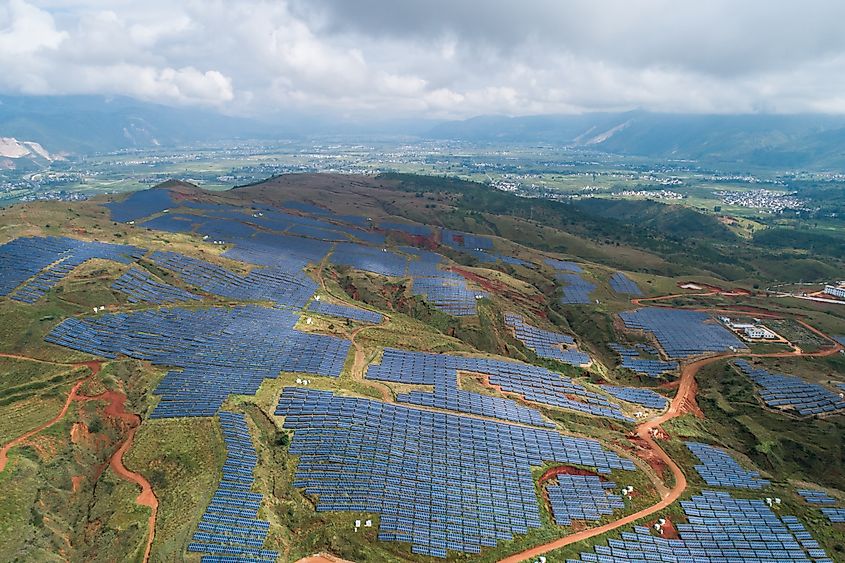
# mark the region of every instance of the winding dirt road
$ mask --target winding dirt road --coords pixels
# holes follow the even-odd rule
[[[797,348],[793,351],[762,354],[744,353],[730,353],[696,360],[684,366],[681,372],[677,393],[666,412],[659,416],[644,422],[637,427],[636,433],[669,468],[674,476],[675,482],[673,486],[656,504],[601,526],[587,529],[529,549],[502,559],[499,563],[517,563],[538,557],[552,551],[605,533],[633,523],[667,508],[679,498],[687,488],[687,482],[683,471],[655,441],[652,433],[658,431],[662,424],[686,412],[689,405],[695,404],[697,387],[695,377],[701,368],[718,361],[738,357],[764,358],[801,356],[810,357],[820,357],[833,355],[843,350],[843,346],[827,335],[802,321],[798,320],[801,325],[830,342],[832,346],[812,353],[803,352]],[[673,298],[676,296],[665,296],[661,298],[652,298],[648,301]]]
[[[24,356],[8,354],[0,354],[0,357],[10,358],[27,361],[33,361],[41,363],[46,363],[54,365],[62,365],[70,367],[86,367],[90,369],[91,373],[86,377],[78,381],[72,388],[61,410],[56,416],[34,429],[15,438],[0,448],[0,473],[4,470],[8,461],[8,452],[13,448],[24,443],[31,438],[58,422],[64,417],[83,384],[95,376],[100,371],[102,363],[100,361],[96,361],[68,364],[37,359]]]

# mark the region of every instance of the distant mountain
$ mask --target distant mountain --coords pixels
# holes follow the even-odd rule
[[[310,115],[279,112],[259,119],[231,117],[209,110],[166,106],[138,101],[127,97],[79,96],[0,96],[0,136],[31,140],[41,144],[50,152],[85,153],[112,151],[121,149],[184,145],[242,139],[293,139],[315,135],[323,137],[334,136],[370,141],[382,136],[419,136],[439,122],[420,119],[395,119],[359,120],[338,119],[328,115]]]
[[[625,113],[596,113],[577,115],[547,115],[519,117],[486,116],[440,124],[425,133],[428,138],[488,142],[541,142],[589,148],[619,154],[665,159],[682,159],[784,169],[802,167],[837,168],[845,164],[845,116],[815,115],[698,115],[629,112]]]
[[[187,108],[177,108],[142,102],[123,97],[79,96],[0,96],[0,137],[32,140],[52,152],[86,153],[100,151],[109,151],[127,148],[164,146],[214,140],[263,136],[273,132],[273,127],[245,119],[230,117],[209,111]]]

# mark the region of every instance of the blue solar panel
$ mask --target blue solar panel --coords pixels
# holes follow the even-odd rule
[[[144,303],[161,304],[197,300],[201,298],[187,291],[155,279],[148,271],[133,267],[115,281],[112,285],[112,289],[124,292],[129,296],[129,301],[133,303],[144,302]]]
[[[807,503],[818,505],[831,505],[836,503],[836,500],[823,491],[811,489],[798,489],[797,491]]]
[[[353,243],[342,243],[337,246],[331,257],[332,263],[386,276],[400,277],[405,275],[407,259],[393,252],[380,248],[373,248]]]
[[[761,499],[737,499],[726,493],[706,490],[700,494],[680,503],[689,522],[675,524],[681,539],[667,539],[653,535],[644,527],[635,527],[633,532],[623,532],[620,539],[609,539],[606,545],[596,546],[593,552],[582,552],[579,559],[566,562],[580,561],[602,563],[716,563],[804,563],[831,561],[795,516],[778,517]]]
[[[57,326],[45,339],[49,342],[107,358],[120,354],[175,368],[167,373],[154,391],[162,399],[152,413],[151,418],[213,415],[230,394],[254,394],[265,378],[275,378],[280,371],[301,372],[333,377],[339,376],[348,355],[350,341],[330,336],[300,332],[293,328],[299,317],[289,310],[252,306],[230,308],[217,307],[197,310],[179,308],[146,310],[132,313],[109,314],[87,319],[69,318]]]
[[[283,390],[275,415],[284,416],[284,427],[295,431],[289,453],[299,458],[293,485],[318,498],[317,510],[371,512],[380,514],[379,540],[411,542],[413,552],[445,558],[448,550],[473,553],[541,525],[531,468],[546,461],[579,465],[592,468],[633,470],[635,465],[592,440],[561,435],[556,432],[395,405],[367,399],[338,396],[326,391],[288,387]]]
[[[317,284],[299,271],[302,265],[298,260],[288,264],[281,260],[275,266],[256,268],[244,276],[212,263],[173,252],[154,252],[150,258],[156,265],[170,270],[177,274],[187,283],[217,295],[240,300],[271,300],[278,304],[299,307],[303,307],[317,289]]]
[[[670,358],[681,358],[713,352],[722,352],[732,349],[745,349],[745,345],[730,331],[717,322],[708,314],[696,311],[655,307],[647,307],[620,313],[620,317],[629,329],[643,330],[652,333]]]
[[[112,202],[104,204],[110,211],[113,221],[125,222],[134,221],[176,206],[177,205],[172,199],[170,190],[164,189],[152,189],[134,192],[120,202]]]
[[[257,463],[257,455],[251,439],[245,417],[242,413],[220,411],[219,417],[227,452],[227,456],[223,468],[223,477],[192,538],[188,551],[195,553],[206,553],[247,558],[244,560],[266,559],[274,562],[278,556],[277,552],[263,549],[269,528],[269,521],[256,519],[263,498],[263,494],[248,492],[254,482],[254,469]]]
[[[505,314],[505,324],[513,330],[516,338],[541,357],[556,360],[570,365],[579,366],[589,364],[591,360],[589,355],[574,348],[575,342],[573,337],[564,334],[542,330],[527,324],[522,316],[510,314]]]
[[[667,406],[668,400],[663,396],[649,389],[630,387],[623,387],[608,385],[603,385],[602,389],[611,395],[619,399],[623,400],[649,408],[661,410]]]
[[[659,377],[678,368],[678,362],[674,361],[663,361],[659,359],[658,351],[652,347],[644,344],[639,344],[635,347],[630,347],[615,343],[609,343],[608,346],[622,357],[621,367],[642,375],[646,375],[650,377]]]
[[[487,237],[481,236],[459,231],[455,231],[447,229],[443,229],[441,237],[441,242],[445,245],[458,249],[491,250],[493,247],[493,241]]]
[[[567,526],[571,525],[573,520],[592,521],[598,521],[602,516],[611,514],[618,509],[624,509],[625,505],[621,496],[611,493],[610,490],[616,486],[613,482],[601,480],[600,476],[590,475],[573,475],[561,474],[556,477],[556,482],[548,484],[546,488],[554,519],[558,525]]]
[[[769,407],[794,411],[803,416],[822,415],[841,411],[845,409],[845,400],[839,394],[820,385],[807,382],[798,377],[771,373],[764,369],[755,367],[745,360],[738,360],[734,363],[759,386],[758,393],[763,400]]]
[[[0,272],[2,276],[0,283],[0,295],[11,295],[12,299],[27,303],[34,303],[62,280],[76,267],[91,259],[102,259],[125,263],[130,263],[144,254],[145,250],[133,246],[98,242],[92,242],[63,237],[23,237],[9,242],[0,246]]]
[[[550,258],[548,258],[543,261],[555,270],[576,273],[580,273],[584,270],[576,263],[571,261],[566,261]]]
[[[616,293],[636,296],[640,296],[643,294],[641,290],[634,281],[621,272],[615,272],[610,279],[610,286]]]
[[[602,395],[589,391],[568,377],[544,368],[516,362],[408,351],[386,348],[380,364],[369,366],[366,378],[399,383],[435,386],[434,393],[418,391],[400,395],[397,399],[406,402],[490,416],[537,425],[548,425],[534,410],[520,407],[511,401],[460,391],[457,387],[457,371],[486,375],[489,383],[507,393],[515,393],[532,402],[574,410],[583,413],[626,421],[632,420],[623,414],[617,405],[610,402]]]
[[[580,274],[558,274],[555,279],[561,284],[563,294],[560,300],[562,304],[588,304],[592,302],[590,295],[596,288],[596,285],[583,279]]]
[[[685,444],[688,448],[703,464],[694,466],[696,470],[709,486],[714,486],[747,489],[760,489],[771,484],[768,480],[761,478],[758,472],[743,469],[735,459],[727,453],[713,446],[697,442],[686,442]]]

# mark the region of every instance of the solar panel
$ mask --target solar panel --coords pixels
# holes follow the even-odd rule
[[[562,304],[588,304],[592,302],[590,295],[596,288],[596,285],[583,279],[580,274],[557,274],[556,279],[562,286],[562,290],[563,294],[560,300]]]
[[[91,259],[102,259],[127,264],[138,259],[146,251],[136,246],[86,241],[65,237],[22,237],[0,245],[0,272],[2,276],[0,283],[0,296],[10,295],[12,299],[26,303],[34,303],[61,281],[76,267]]]
[[[374,312],[350,306],[331,303],[323,301],[313,301],[308,305],[308,310],[315,313],[333,316],[363,322],[377,324],[382,322],[383,316],[379,313]]]
[[[619,399],[653,409],[661,410],[667,406],[668,400],[662,395],[652,390],[632,387],[623,387],[608,385],[602,385],[602,389],[611,395]]]
[[[625,505],[622,497],[609,491],[617,485],[610,481],[602,481],[599,476],[591,475],[575,475],[561,474],[556,477],[556,482],[548,484],[546,488],[554,519],[558,525],[567,526],[571,525],[573,520],[592,521],[598,521],[602,516],[611,514],[618,509],[624,509]]]
[[[622,272],[615,272],[610,279],[610,286],[616,293],[636,296],[640,296],[643,294],[641,290],[634,281],[630,279],[627,275]]]
[[[556,360],[570,365],[579,366],[589,364],[591,360],[589,355],[574,348],[575,342],[573,337],[563,334],[539,329],[526,323],[522,316],[507,313],[504,318],[506,326],[512,329],[516,338],[541,357]],[[567,346],[572,348],[562,347]]]
[[[709,314],[689,310],[654,307],[647,307],[620,313],[620,317],[628,329],[642,330],[652,333],[669,358],[682,358],[712,352],[722,352],[732,349],[746,349],[745,345],[730,331],[717,322]]]
[[[622,532],[620,539],[609,539],[606,545],[596,546],[592,552],[582,552],[579,558],[566,562],[635,563],[653,562],[658,563],[705,562],[756,563],[780,562],[785,563],[809,563],[813,561],[831,561],[796,517],[787,515],[779,517],[761,499],[738,499],[724,492],[706,491],[680,503],[689,522],[676,524],[680,539],[668,539],[652,535],[646,527],[636,526],[633,531]]]
[[[593,468],[634,470],[634,465],[593,440],[566,436],[552,431],[424,410],[367,399],[340,396],[313,389],[287,387],[283,391],[275,414],[284,417],[284,427],[295,431],[289,452],[299,458],[293,485],[318,498],[317,511],[349,511],[379,513],[380,517],[379,540],[411,542],[414,553],[446,558],[448,550],[473,553],[541,525],[531,468],[545,461],[572,464]]]
[[[131,303],[141,303],[161,304],[197,300],[201,298],[187,291],[156,279],[148,271],[133,267],[120,277],[112,284],[111,288],[127,294]]]
[[[697,442],[685,442],[686,447],[703,463],[694,467],[709,486],[714,486],[747,489],[760,489],[769,485],[769,481],[760,477],[759,472],[744,470],[735,459],[727,453],[713,446]]]
[[[764,369],[755,367],[745,360],[736,360],[735,365],[757,384],[760,397],[769,407],[793,411],[803,416],[814,416],[839,412],[845,409],[845,400],[839,394],[820,385],[807,382],[798,377],[771,373]]]
[[[242,306],[233,308],[217,307],[204,309],[164,308],[127,313],[109,314],[86,319],[68,318],[54,328],[44,339],[49,342],[102,357],[113,358],[118,354],[150,361],[154,364],[172,367],[153,392],[162,398],[152,414],[152,418],[213,415],[230,394],[254,394],[265,378],[275,378],[280,371],[299,372],[335,377],[341,373],[350,347],[350,341],[331,336],[301,332],[293,328],[300,316],[290,310],[253,306]]]
[[[541,426],[548,425],[535,410],[522,407],[510,400],[484,396],[459,390],[457,386],[458,371],[485,375],[488,383],[507,393],[515,393],[532,402],[573,410],[582,413],[628,422],[632,420],[622,413],[619,406],[609,401],[602,395],[589,391],[568,377],[541,367],[516,362],[409,351],[386,348],[380,364],[370,365],[365,376],[369,379],[416,385],[434,385],[434,392],[413,391],[396,397],[399,401],[489,416]]]
[[[664,361],[659,359],[659,354],[657,350],[651,346],[639,344],[635,347],[631,347],[616,343],[609,343],[608,346],[619,355],[622,359],[620,367],[627,369],[639,374],[656,378],[673,371],[678,368],[678,361]]]
[[[269,522],[256,517],[263,498],[263,494],[249,492],[254,482],[254,469],[257,463],[257,454],[252,442],[245,416],[241,413],[222,411],[218,413],[227,453],[223,469],[223,477],[208,506],[188,547],[188,552],[216,554],[232,557],[242,557],[253,562],[255,559],[275,561],[278,556],[278,552],[263,549],[269,529]]]

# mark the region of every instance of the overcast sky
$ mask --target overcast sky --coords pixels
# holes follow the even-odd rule
[[[265,2],[250,0],[120,0],[0,0],[0,92],[8,94],[120,94],[154,102],[212,107],[227,113],[257,115],[267,112],[305,112],[349,116],[460,118],[482,114],[527,114],[639,109],[675,112],[737,113],[754,112],[812,112],[845,113],[845,1],[627,0],[296,0]]]

